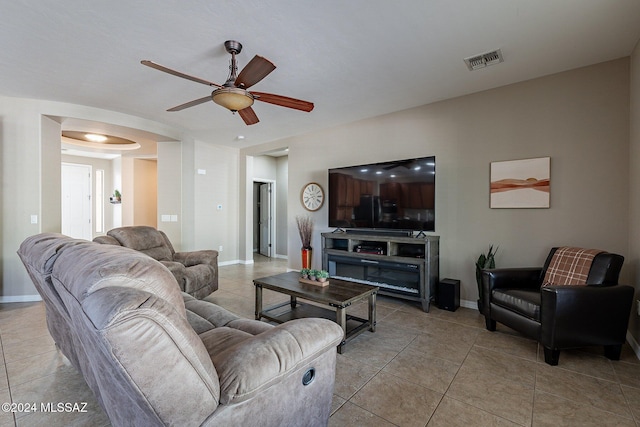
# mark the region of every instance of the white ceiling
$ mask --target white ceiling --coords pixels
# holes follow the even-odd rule
[[[243,147],[312,131],[629,55],[640,38],[640,0],[240,0],[164,0],[99,0],[17,0],[3,2],[0,15],[0,95],[52,100],[108,109],[166,123],[192,132],[197,138],[219,144]],[[227,39],[239,40],[245,47],[238,57],[240,70],[256,53],[276,63],[277,69],[251,89],[294,97],[315,102],[314,112],[306,113],[259,102],[253,105],[261,123],[247,127],[240,117],[211,102],[169,114],[165,109],[209,94],[212,88],[142,66],[139,60],[148,59],[177,70],[222,84],[228,75],[229,56],[222,45]],[[506,62],[470,73],[464,63],[463,58],[500,48]]]

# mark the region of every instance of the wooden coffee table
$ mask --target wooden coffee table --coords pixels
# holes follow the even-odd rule
[[[254,280],[255,290],[255,319],[259,320],[263,318],[279,323],[298,318],[309,317],[321,317],[335,321],[344,330],[344,338],[337,348],[340,354],[346,341],[367,329],[375,333],[376,317],[376,297],[379,287],[331,278],[329,285],[323,287],[299,282],[300,276],[298,272],[288,272]],[[291,296],[289,301],[265,308],[262,299],[263,289],[267,289]],[[346,308],[352,304],[368,298],[368,320],[354,316],[346,314]],[[302,298],[306,300],[330,307],[326,308],[316,305],[298,302],[296,298]]]

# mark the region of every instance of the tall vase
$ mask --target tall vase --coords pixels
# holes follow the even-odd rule
[[[311,247],[307,249],[303,248],[301,249],[302,261],[302,268],[306,268],[310,269],[311,267],[312,251]]]

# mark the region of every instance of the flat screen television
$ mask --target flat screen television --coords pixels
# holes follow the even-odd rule
[[[328,169],[328,205],[328,226],[346,229],[390,229],[412,231],[435,231],[435,156]]]

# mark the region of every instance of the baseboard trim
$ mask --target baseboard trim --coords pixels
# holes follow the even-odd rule
[[[478,308],[477,301],[461,300],[460,301],[460,305],[461,307],[473,309],[478,310]]]
[[[636,355],[639,360],[640,358],[640,345],[629,331],[627,331],[626,338],[632,349]]]
[[[230,260],[232,261],[228,261],[220,262],[219,261],[218,266],[223,266],[239,264],[252,264],[253,262],[254,261],[249,262],[245,262],[238,260]]]
[[[43,301],[41,300],[43,299],[39,295],[34,295],[11,296],[0,296],[0,304],[9,303],[33,302]]]

